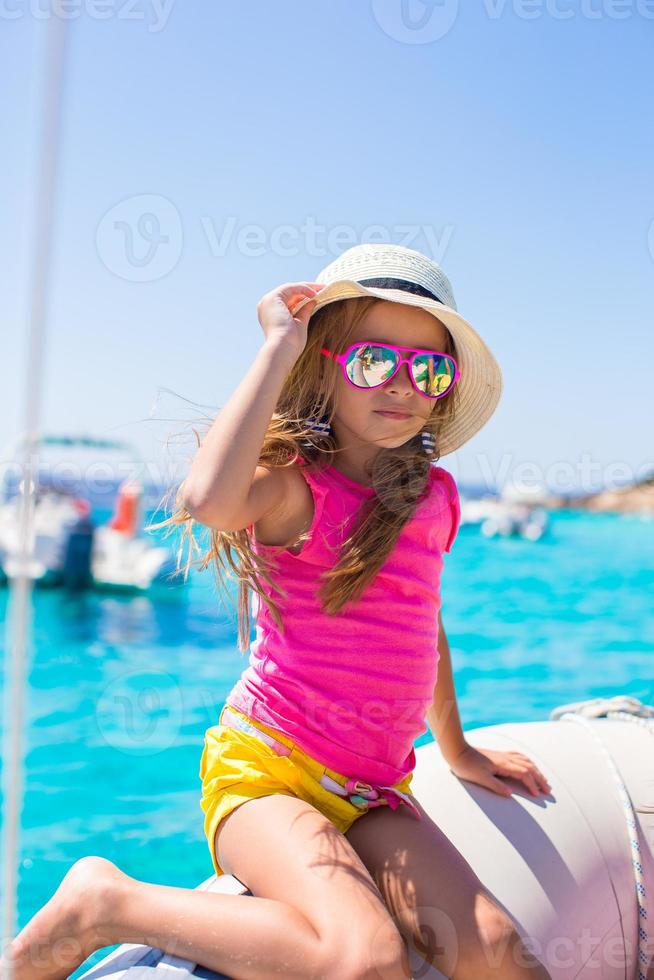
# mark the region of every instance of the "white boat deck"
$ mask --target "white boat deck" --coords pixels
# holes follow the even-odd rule
[[[435,742],[419,747],[412,790],[436,824],[462,854],[502,908],[514,917],[520,934],[536,941],[535,953],[543,958],[554,980],[576,980],[592,959],[601,966],[592,973],[602,980],[624,980],[635,977],[639,952],[639,931],[644,932],[654,893],[654,717],[629,717],[630,711],[619,711],[616,717],[590,717],[494,725],[465,732],[470,744],[491,749],[521,751],[530,756],[549,779],[553,792],[533,798],[519,781],[512,780],[513,795],[506,799],[483,787],[457,778],[448,768]],[[85,980],[174,980],[201,977],[213,980],[224,975],[146,946],[124,944],[83,975]],[[217,893],[251,895],[247,887],[231,875],[211,876],[197,888]],[[414,974],[424,980],[443,980],[443,975],[412,950],[409,958]]]

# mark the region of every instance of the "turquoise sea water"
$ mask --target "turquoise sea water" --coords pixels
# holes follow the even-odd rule
[[[236,649],[236,616],[219,603],[211,572],[193,576],[188,588],[149,598],[90,593],[74,596],[57,591],[35,592],[34,643],[27,690],[25,782],[19,890],[19,929],[49,899],[72,862],[87,853],[110,858],[134,878],[190,888],[213,874],[199,807],[199,763],[205,729],[216,722],[219,706],[248,660]],[[442,574],[443,618],[452,651],[458,700],[465,729],[502,722],[544,719],[559,704],[602,695],[629,694],[654,704],[654,524],[633,516],[595,515],[552,513],[549,535],[535,543],[514,539],[486,540],[475,527],[463,526]],[[0,588],[0,620],[6,620],[8,592]],[[85,963],[85,968],[108,953],[107,948]],[[415,744],[432,740],[428,731]]]

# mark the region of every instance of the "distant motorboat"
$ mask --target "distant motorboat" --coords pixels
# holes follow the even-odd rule
[[[465,498],[460,494],[461,525],[472,525],[481,526],[486,519],[495,515],[497,508],[497,498],[488,496],[477,498]]]
[[[495,514],[485,519],[481,526],[481,533],[486,537],[492,538],[498,536],[506,537],[513,536],[520,537],[532,541],[538,541],[548,528],[549,518],[546,510],[540,507],[534,508],[524,505],[509,505],[499,501]]]
[[[112,517],[106,525],[96,525],[92,519],[90,502],[72,489],[63,487],[49,474],[38,474],[36,478],[33,519],[25,556],[19,536],[19,518],[24,489],[21,481],[14,496],[10,496],[6,472],[1,482],[4,500],[0,507],[0,580],[26,575],[36,584],[80,588],[90,587],[132,591],[148,590],[159,585],[182,585],[184,579],[176,574],[174,554],[167,548],[155,545],[142,536],[144,487],[137,474],[145,468],[133,447],[124,442],[86,436],[62,434],[41,436],[36,442],[40,448],[68,448],[98,451],[119,451],[128,455],[132,472],[118,487]]]
[[[516,502],[494,497],[486,497],[478,499],[461,499],[461,524],[477,525],[484,536],[489,538],[515,536],[536,542],[545,534],[549,525],[549,517],[547,509],[542,506],[533,506],[527,503]]]
[[[138,535],[141,527],[142,515],[141,509],[142,487],[137,481],[127,480],[119,488],[115,512],[109,524],[96,528],[91,567],[94,584],[98,587],[117,589],[148,589],[157,584],[168,582],[175,568],[173,556],[167,548],[154,546]]]
[[[14,497],[0,506],[0,563],[5,578],[13,579],[21,574],[42,585],[63,585],[66,569],[69,562],[69,544],[74,531],[89,523],[90,504],[83,499],[74,495],[50,490],[37,494],[33,524],[26,557],[21,559],[22,550],[19,535],[19,516],[21,496]]]

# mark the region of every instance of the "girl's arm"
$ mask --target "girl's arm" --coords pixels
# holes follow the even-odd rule
[[[516,751],[502,751],[476,748],[467,743],[462,730],[454,688],[450,651],[439,611],[439,633],[438,648],[440,656],[433,703],[426,713],[426,719],[446,761],[454,775],[485,787],[506,798],[512,795],[512,789],[504,783],[502,777],[509,777],[523,782],[533,796],[538,796],[540,792],[551,793],[551,788],[545,776],[528,756]]]
[[[248,500],[266,431],[284,381],[294,362],[288,350],[278,343],[266,341],[261,347],[247,373],[215,420],[197,451],[181,491],[182,502],[192,516],[206,525],[223,530],[239,530],[260,515],[255,513],[249,521],[249,509],[260,510],[257,499]],[[257,480],[255,497],[268,497],[269,505],[274,503],[275,491],[272,482]]]
[[[438,650],[439,654],[438,673],[433,702],[426,715],[427,722],[435,739],[438,743],[444,758],[450,764],[467,746],[461,724],[455,692],[449,644],[443,625],[440,610],[439,612],[439,627]]]
[[[257,466],[266,432],[286,378],[306,344],[307,324],[313,303],[308,303],[294,320],[288,306],[301,297],[315,297],[316,288],[305,283],[280,286],[263,297],[258,306],[259,318],[266,337],[247,373],[215,420],[194,457],[191,468],[180,490],[181,501],[192,516],[203,524],[226,531],[242,529],[283,504],[286,485],[285,475],[281,471]]]

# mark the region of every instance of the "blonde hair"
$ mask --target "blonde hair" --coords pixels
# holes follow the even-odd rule
[[[358,598],[389,556],[403,527],[410,520],[428,488],[430,464],[438,459],[438,429],[444,419],[453,417],[458,395],[456,388],[433,404],[432,412],[422,429],[436,436],[436,448],[432,457],[425,454],[420,433],[398,448],[382,448],[373,461],[370,476],[376,493],[363,502],[351,533],[343,543],[335,566],[322,574],[318,594],[323,612],[333,615]],[[318,472],[331,464],[339,450],[333,437],[318,433],[311,427],[316,420],[331,422],[336,384],[341,367],[319,353],[324,346],[332,350],[344,350],[373,305],[384,300],[373,298],[354,298],[334,302],[319,309],[310,319],[306,346],[286,378],[266,432],[258,463],[271,469],[293,465],[299,456],[306,461],[309,472]],[[262,589],[262,579],[284,599],[288,593],[273,580],[275,547],[270,545],[271,557],[255,553],[252,543],[253,526],[237,531],[210,530],[210,547],[194,563],[191,558],[193,550],[200,552],[194,537],[194,519],[182,503],[177,489],[176,508],[169,518],[149,528],[183,527],[177,562],[187,540],[189,548],[188,559],[183,569],[185,576],[193,563],[203,570],[213,562],[217,585],[224,585],[233,572],[238,581],[238,648],[242,653],[248,649],[251,625],[249,599],[254,591],[267,606],[280,631],[284,629],[279,604]],[[447,343],[444,352],[456,357],[455,341],[447,331]],[[297,544],[309,538],[308,530],[298,537]],[[199,447],[200,438],[194,429]]]

